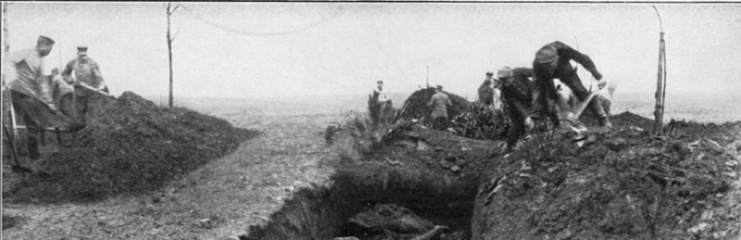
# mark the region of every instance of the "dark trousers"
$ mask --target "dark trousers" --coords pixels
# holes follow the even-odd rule
[[[548,107],[548,99],[555,101],[557,101],[557,94],[553,80],[555,78],[559,78],[564,84],[570,88],[580,101],[583,101],[589,94],[588,90],[585,88],[580,79],[572,67],[568,66],[563,69],[559,69],[555,71],[566,73],[559,76],[554,76],[549,72],[547,64],[534,64],[534,71],[536,84],[540,92],[537,102],[540,108],[541,113],[547,115],[553,121],[554,125],[558,125],[559,120],[555,110]],[[606,113],[595,97],[590,102],[588,106],[589,110],[596,116],[599,118],[606,118]]]
[[[85,125],[89,123],[88,119],[89,120],[97,116],[97,115],[107,101],[105,97],[95,93],[91,92],[84,96],[75,95],[75,115],[75,122],[79,124]],[[90,90],[84,89],[76,89],[76,91],[88,91]],[[104,92],[108,93],[108,89],[106,86],[103,90]]]
[[[510,121],[510,125],[507,137],[507,152],[512,151],[521,137],[526,133],[525,120],[527,117],[527,113],[524,109],[523,104],[513,99],[506,99],[508,100],[505,104],[508,114]]]
[[[44,124],[48,114],[52,114],[49,109],[44,109],[46,108],[41,101],[28,95],[11,90],[10,93],[14,109],[18,117],[20,117],[25,125],[27,134],[26,141],[27,150],[30,158],[37,159],[40,157],[37,135],[41,132],[41,128]]]

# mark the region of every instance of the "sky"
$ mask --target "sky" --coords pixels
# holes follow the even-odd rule
[[[383,80],[389,92],[412,92],[427,83],[443,85],[447,91],[473,99],[487,71],[495,71],[503,66],[531,67],[535,50],[557,39],[590,56],[605,79],[618,85],[618,91],[646,93],[649,98],[656,89],[660,24],[652,5],[643,3],[303,3],[202,3],[182,3],[172,17],[173,49],[174,92],[176,97],[216,97],[243,98],[265,96],[292,96],[368,94],[379,80]],[[14,2],[8,7],[9,43],[11,51],[34,47],[38,35],[46,35],[58,41],[47,61],[59,66],[75,58],[76,45],[88,45],[90,57],[99,63],[106,82],[114,94],[130,91],[147,96],[167,96],[169,75],[166,39],[166,11],[163,3],[96,3]],[[741,78],[741,4],[727,3],[657,3],[663,22],[666,44],[668,95],[695,92],[739,95]],[[580,75],[584,84],[588,87],[592,76],[580,66]]]

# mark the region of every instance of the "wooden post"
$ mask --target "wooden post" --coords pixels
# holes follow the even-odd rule
[[[660,15],[658,11],[655,7],[653,7],[656,12],[660,22],[661,31],[660,34],[659,57],[658,67],[657,82],[657,88],[655,96],[656,102],[654,114],[655,118],[654,127],[654,134],[658,135],[662,134],[663,123],[663,119],[665,103],[666,73],[665,64],[666,64],[665,51],[665,44],[663,28],[663,24],[661,21]]]
[[[429,82],[429,65],[427,65],[427,72],[426,83],[426,87],[428,88],[430,87]]]
[[[171,16],[177,9],[181,5],[176,5],[172,10],[170,1],[166,5],[167,21],[167,34],[166,32],[168,50],[169,68],[169,96],[168,103],[170,108],[174,107],[173,106],[173,80],[172,57],[172,43],[175,39],[176,36],[171,36],[171,22],[170,20]]]

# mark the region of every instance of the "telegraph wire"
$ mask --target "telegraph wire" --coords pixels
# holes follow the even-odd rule
[[[304,26],[298,29],[288,31],[278,32],[254,32],[245,30],[241,30],[228,27],[215,23],[204,18],[192,10],[188,7],[182,4],[179,5],[193,18],[200,21],[205,24],[219,29],[228,32],[251,36],[270,36],[287,35],[300,32],[307,30],[327,21],[328,20],[337,16],[341,12],[338,7],[336,11],[332,14],[327,16],[312,23]]]

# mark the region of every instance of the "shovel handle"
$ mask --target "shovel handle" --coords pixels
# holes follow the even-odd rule
[[[10,145],[11,155],[12,155],[16,166],[20,166],[19,161],[18,163],[18,158],[16,150],[14,146],[14,138],[16,137],[9,137],[11,136],[9,130],[8,130],[6,125],[3,125],[3,130],[8,141],[9,147]]]
[[[112,99],[116,99],[116,97],[99,89],[94,88],[82,82],[78,82],[78,84],[79,86],[89,90],[95,92],[104,96]]]

